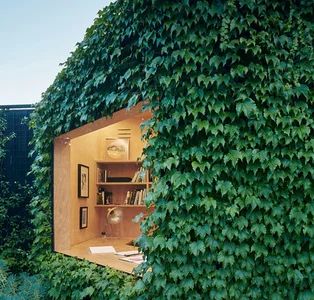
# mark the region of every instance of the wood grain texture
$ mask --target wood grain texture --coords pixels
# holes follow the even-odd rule
[[[70,248],[71,220],[68,216],[71,210],[71,179],[70,156],[70,148],[68,144],[63,142],[65,141],[57,138],[54,142],[54,201],[53,205],[54,211],[53,223],[54,237],[54,247],[55,251],[59,251]]]
[[[142,103],[139,103],[134,107],[129,110],[125,109],[120,110],[113,114],[112,118],[104,117],[92,122],[73,130],[59,136],[56,138],[71,138],[69,139],[77,138],[90,133],[94,132],[98,130],[109,126],[121,121],[139,116],[147,119],[151,117],[151,113],[147,111],[142,113]]]

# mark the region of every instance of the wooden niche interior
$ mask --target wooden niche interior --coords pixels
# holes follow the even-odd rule
[[[103,118],[57,137],[54,142],[54,250],[69,255],[87,259],[102,265],[107,265],[130,273],[134,266],[122,261],[118,262],[114,255],[99,255],[91,254],[89,250],[90,246],[113,245],[117,251],[131,250],[135,248],[127,243],[136,238],[140,233],[140,225],[132,220],[136,215],[147,212],[142,200],[145,192],[150,188],[149,171],[142,171],[140,179],[136,179],[134,175],[141,169],[142,152],[144,144],[141,138],[140,124],[151,117],[150,112],[142,112],[141,104],[130,110],[121,110],[113,114],[112,118]],[[84,177],[88,184],[88,194],[86,190],[79,198],[79,165],[84,166],[82,172],[88,173],[88,178]],[[110,224],[107,217],[108,211],[116,206],[123,213],[119,224]],[[129,141],[128,153],[120,153],[114,140],[108,139],[121,139],[125,142]],[[114,152],[117,148],[118,152],[113,153],[106,151],[106,147],[112,142]],[[131,178],[133,182],[127,182],[125,178]]]

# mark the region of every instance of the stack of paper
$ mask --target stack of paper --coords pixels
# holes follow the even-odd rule
[[[139,264],[143,262],[144,260],[143,255],[141,254],[132,256],[125,257],[121,257],[120,260],[131,262],[137,264]]]

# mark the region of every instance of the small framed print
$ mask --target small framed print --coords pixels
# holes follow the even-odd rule
[[[106,138],[105,143],[105,160],[111,161],[122,160],[129,160],[129,145],[130,141],[129,138]]]
[[[80,207],[80,229],[82,229],[87,228],[88,224],[88,207]]]
[[[89,196],[89,167],[81,164],[79,164],[78,167],[78,197],[81,198],[88,198]]]

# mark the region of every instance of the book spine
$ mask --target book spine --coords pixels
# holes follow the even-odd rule
[[[106,204],[105,201],[105,191],[103,190],[102,189],[101,194],[102,204],[105,205]]]
[[[143,190],[141,190],[139,194],[139,196],[138,205],[142,205],[143,195]]]
[[[131,191],[127,191],[126,198],[125,197],[125,202],[124,202],[126,205],[129,204],[130,192]]]
[[[137,191],[133,192],[135,193],[134,202],[133,200],[133,205],[136,205],[137,199]]]
[[[134,204],[136,193],[135,191],[132,191],[132,195],[130,200],[130,204],[133,205],[134,205]]]
[[[138,205],[139,203],[139,199],[140,191],[136,191],[136,197],[135,198],[134,205]]]
[[[131,182],[134,182],[132,183],[136,182],[138,174],[138,172],[137,170],[134,174],[134,175]]]

